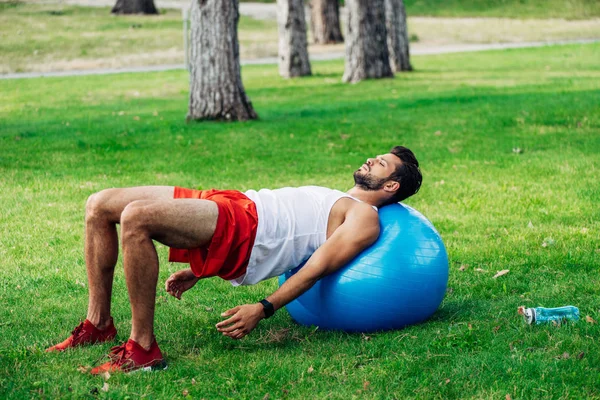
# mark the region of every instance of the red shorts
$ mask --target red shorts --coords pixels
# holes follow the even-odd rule
[[[258,218],[255,203],[242,193],[234,190],[197,190],[175,187],[174,198],[190,198],[210,200],[216,202],[218,209],[218,217],[215,232],[209,245],[205,248],[183,249],[170,248],[169,255],[169,261],[174,262],[189,263],[194,274],[201,278],[217,276],[230,281],[245,274],[256,235],[258,222]]]

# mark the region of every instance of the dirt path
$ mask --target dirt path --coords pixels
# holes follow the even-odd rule
[[[580,44],[600,42],[600,39],[587,39],[582,40],[577,40],[546,42],[504,43],[492,44],[474,44],[452,45],[433,47],[428,48],[421,51],[417,50],[411,51],[412,55],[424,55],[482,51],[546,46],[551,45]],[[10,74],[0,75],[0,79],[17,79],[30,78],[98,75],[124,73],[153,72],[170,70],[185,69],[185,65],[180,64],[170,65],[146,66],[118,69],[96,69],[73,71],[41,72],[14,73]],[[331,53],[317,54],[311,55],[311,61],[338,59],[345,57],[343,52],[332,52]],[[276,57],[265,58],[242,61],[241,65],[270,64],[274,64],[278,62]]]

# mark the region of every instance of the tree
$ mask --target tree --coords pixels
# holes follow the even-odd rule
[[[282,77],[293,77],[311,75],[311,70],[307,47],[307,41],[305,13],[303,0],[277,0],[277,10],[279,33],[279,72]]]
[[[344,41],[340,26],[339,7],[339,0],[313,0],[310,2],[311,16],[310,25],[314,43],[321,44],[327,44],[340,43]]]
[[[117,0],[116,5],[112,8],[111,13],[116,14],[159,14],[154,4],[154,0]]]
[[[348,23],[346,37],[346,48],[344,82],[356,82],[369,78],[376,78],[393,77],[393,73],[390,67],[389,54],[387,44],[387,32],[385,22],[385,13],[384,0],[347,0],[346,4],[348,11]]]
[[[409,54],[409,43],[405,8],[402,0],[385,0],[386,27],[387,31],[387,42],[390,60],[390,64],[392,71],[396,72],[401,71],[412,71],[412,67],[410,63]]]
[[[238,0],[194,0],[191,7],[190,70],[190,98],[187,119],[192,120],[208,119],[213,120],[243,120],[256,119],[257,116],[245,92],[241,78],[237,29],[239,17]]]

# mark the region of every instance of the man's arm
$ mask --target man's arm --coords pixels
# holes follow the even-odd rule
[[[295,274],[288,279],[280,288],[266,299],[273,304],[275,310],[281,308],[298,297],[310,288],[320,279],[327,275],[332,273],[348,263],[363,250],[375,242],[379,234],[379,221],[377,213],[370,207],[355,207],[348,212],[345,220],[322,246],[314,252],[305,265]],[[235,339],[239,339],[248,334],[265,317],[262,304],[258,303],[239,306],[224,312],[221,316],[231,316],[230,318],[221,322],[216,325],[217,329],[225,335]]]

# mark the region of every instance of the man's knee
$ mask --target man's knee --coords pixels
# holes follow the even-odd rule
[[[88,197],[86,204],[86,221],[91,222],[96,221],[108,218],[109,212],[107,205],[110,199],[114,194],[115,189],[106,189],[99,192],[95,193]]]
[[[137,234],[145,232],[148,225],[149,209],[149,205],[150,201],[138,200],[130,203],[126,206],[121,214],[120,221],[123,239],[125,239],[127,235]]]

